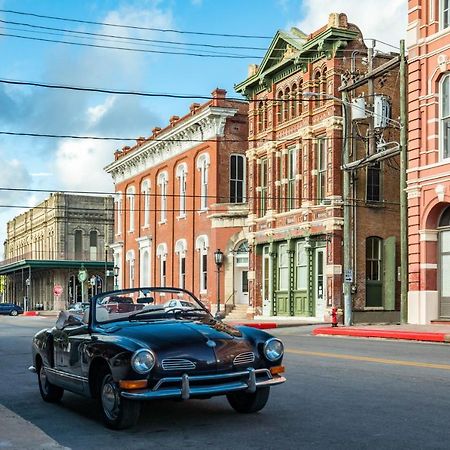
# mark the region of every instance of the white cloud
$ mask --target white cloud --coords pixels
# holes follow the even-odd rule
[[[105,115],[110,109],[114,107],[115,101],[115,97],[110,96],[112,97],[108,97],[104,103],[94,106],[88,108],[86,113],[88,122],[88,126],[91,127],[95,126]]]
[[[296,25],[303,31],[308,34],[316,30],[328,22],[328,15],[333,12],[346,13],[349,22],[358,26],[362,31],[364,38],[368,39],[375,38],[398,47],[400,39],[406,38],[407,16],[407,0],[319,0],[302,0],[302,7],[304,14],[302,18]],[[384,50],[388,50],[393,51],[394,49],[379,45]]]
[[[111,142],[107,142],[92,140],[83,140],[77,141],[69,140],[65,140],[60,143],[57,149],[55,157],[54,168],[56,179],[55,184],[61,187],[61,190],[98,191],[113,192],[113,187],[112,180],[109,174],[105,173],[103,168],[112,161],[112,155],[113,155]]]

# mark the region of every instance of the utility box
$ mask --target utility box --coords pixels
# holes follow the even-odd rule
[[[374,95],[374,128],[386,128],[388,125],[391,118],[391,105],[389,97],[381,95]]]
[[[367,118],[366,106],[366,102],[364,98],[365,97],[356,97],[358,98],[354,98],[351,102],[352,104],[351,108],[352,116],[352,120],[359,120]]]

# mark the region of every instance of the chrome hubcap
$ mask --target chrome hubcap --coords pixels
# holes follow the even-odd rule
[[[118,417],[119,407],[119,395],[115,387],[109,378],[104,384],[102,390],[102,403],[103,409],[106,415],[110,420],[114,420]]]

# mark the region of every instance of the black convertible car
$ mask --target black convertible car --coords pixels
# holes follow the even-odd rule
[[[103,419],[108,428],[121,429],[134,425],[139,417],[141,401],[162,398],[207,398],[225,394],[231,406],[238,412],[251,413],[261,410],[268,401],[270,387],[284,382],[283,347],[281,341],[260,330],[243,326],[233,327],[215,319],[198,299],[186,290],[174,288],[139,288],[103,293],[92,298],[83,318],[62,311],[54,328],[41,330],[33,337],[32,354],[33,364],[29,369],[37,373],[40,392],[46,402],[58,402],[66,390],[99,399]],[[192,307],[166,307],[171,300],[190,303]]]

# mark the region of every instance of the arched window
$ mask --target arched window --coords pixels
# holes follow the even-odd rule
[[[279,91],[277,95],[277,124],[282,123],[284,115],[284,107],[285,103],[283,100],[283,92],[281,91]]]
[[[97,260],[98,256],[97,249],[98,251],[98,232],[95,230],[91,230],[90,233],[89,237],[90,243],[89,250],[90,256],[90,260],[94,261]]]
[[[206,210],[208,205],[208,169],[210,164],[209,153],[203,153],[198,157],[197,162],[197,168],[200,172],[200,210]]]
[[[126,260],[128,267],[128,287],[130,288],[134,287],[135,275],[135,254],[133,250],[129,250],[126,255]]]
[[[199,266],[200,284],[199,288],[201,293],[205,293],[207,290],[207,281],[208,259],[208,252],[209,244],[207,235],[199,235],[196,240],[196,248],[199,253]]]
[[[133,232],[135,227],[135,190],[134,186],[131,186],[127,188],[127,196],[126,194],[127,200],[127,207],[129,220],[129,224],[128,231]]]
[[[314,107],[316,108],[320,106],[321,104],[321,90],[320,92],[321,86],[321,75],[320,71],[317,71],[314,78],[314,91],[316,95],[315,94],[314,101]]]
[[[167,219],[167,195],[168,179],[168,175],[165,170],[158,175],[158,183],[160,202],[160,223],[165,223]]]
[[[283,110],[284,114],[283,119],[284,121],[288,121],[290,118],[290,110],[289,106],[290,102],[290,89],[288,88],[287,87],[284,93],[284,108]]]
[[[141,251],[140,256],[140,285],[143,286],[149,286],[150,284],[150,254],[148,248],[146,248]]]
[[[241,203],[245,201],[245,156],[238,154],[232,154],[230,157],[230,203]]]
[[[176,175],[178,179],[179,185],[179,211],[178,216],[181,218],[186,217],[186,200],[187,178],[187,163],[182,163],[177,166]]]
[[[81,230],[75,230],[74,235],[74,241],[75,259],[80,260],[82,259],[83,251],[83,247],[82,238],[83,238]]]
[[[167,278],[167,256],[168,252],[166,243],[162,243],[158,245],[157,250],[157,256],[159,260],[159,268],[160,284],[161,288],[166,286]]]
[[[450,157],[450,73],[443,78],[440,84],[440,128],[441,142],[440,144],[441,148],[440,155],[441,159],[446,159]]]
[[[123,219],[122,217],[123,213],[122,194],[119,190],[119,192],[117,192],[114,198],[115,203],[116,215],[116,234],[119,235],[122,233],[122,223]]]
[[[186,259],[187,243],[185,239],[179,239],[175,245],[175,252],[178,256],[178,271],[179,287],[185,290],[186,284]]]
[[[320,88],[320,92],[324,94],[327,94],[327,79],[326,81],[327,74],[327,70],[325,66],[322,71],[321,77]],[[325,95],[322,95],[321,98],[321,103],[324,104],[327,98]]]
[[[439,220],[439,227],[450,227],[450,207],[447,207],[443,212]]]
[[[300,80],[298,90],[298,98],[299,100],[297,106],[298,106],[298,110],[297,114],[300,115],[303,113],[303,82],[304,81]]]
[[[291,111],[290,115],[292,119],[293,118],[297,116],[297,106],[298,100],[297,96],[298,94],[297,90],[297,86],[295,83],[292,87],[291,104]]]
[[[143,204],[144,214],[143,223],[143,227],[147,227],[149,226],[150,218],[150,184],[149,180],[144,180],[142,183],[141,191]]]
[[[264,126],[264,104],[261,100],[258,104],[257,115],[257,132],[261,132],[263,130]]]

